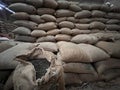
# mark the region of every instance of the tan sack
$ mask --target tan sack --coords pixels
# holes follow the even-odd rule
[[[37,10],[37,14],[40,15],[47,14],[54,15],[55,11],[54,9],[48,8],[38,8]]]

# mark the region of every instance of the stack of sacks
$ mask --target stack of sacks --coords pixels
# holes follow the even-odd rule
[[[88,44],[75,44],[70,42],[60,41],[62,42],[58,42],[57,44],[59,48],[59,52],[57,56],[59,60],[63,61],[64,65],[63,63],[64,73],[65,81],[66,85],[73,84],[79,84],[83,82],[94,81],[102,80],[102,78],[98,77],[97,73],[92,65],[94,63],[99,61],[99,62],[106,59],[110,58],[110,56],[104,51],[103,50],[96,47],[92,45]]]
[[[113,43],[114,42],[111,42],[101,41],[97,43],[96,46],[101,49],[105,51],[105,52],[111,56],[111,58],[106,60],[96,62],[95,65],[95,67],[100,77],[101,77],[105,80],[107,81],[118,77],[119,75],[120,77],[120,59],[119,61],[120,57],[120,41],[117,41]]]

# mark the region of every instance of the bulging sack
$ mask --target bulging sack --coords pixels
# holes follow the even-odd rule
[[[63,21],[59,23],[59,27],[62,28],[70,28],[70,29],[74,28],[74,24],[72,22],[68,21]]]
[[[55,40],[58,41],[70,41],[71,40],[71,36],[70,35],[62,34],[58,34],[55,36]]]
[[[41,37],[46,35],[46,32],[42,30],[34,30],[31,32],[31,36],[36,37]]]
[[[46,14],[42,15],[41,14],[41,19],[45,20],[47,22],[56,22],[56,18],[52,15]]]
[[[58,4],[56,0],[44,0],[44,6],[48,8],[53,8],[53,9],[57,8]]]
[[[40,15],[47,14],[54,15],[55,11],[54,9],[50,8],[38,8],[37,10],[37,14]]]
[[[92,17],[105,17],[106,13],[102,11],[98,10],[93,10],[92,13]]]
[[[70,5],[68,1],[62,1],[61,0],[57,1],[58,3],[58,8],[61,9],[65,9],[69,8],[69,4]]]

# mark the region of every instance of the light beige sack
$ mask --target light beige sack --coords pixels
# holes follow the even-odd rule
[[[90,26],[90,24],[75,24],[75,26],[77,29],[84,30],[88,30]]]
[[[61,28],[60,31],[61,34],[64,34],[71,35],[72,32],[70,28]]]
[[[46,35],[46,32],[42,30],[34,30],[31,32],[31,36],[36,37],[41,37]]]
[[[55,40],[58,41],[70,41],[71,40],[71,36],[69,35],[63,34],[59,34],[55,36]]]
[[[46,14],[42,15],[41,14],[41,19],[45,20],[47,22],[56,22],[56,18],[52,15]]]
[[[60,30],[58,29],[54,29],[49,31],[48,30],[47,35],[56,35],[60,33]]]
[[[69,9],[75,12],[78,12],[82,10],[79,6],[75,4],[71,4],[69,7]]]
[[[59,27],[62,28],[68,28],[73,29],[74,27],[74,23],[73,23],[69,21],[63,21],[59,23]]]

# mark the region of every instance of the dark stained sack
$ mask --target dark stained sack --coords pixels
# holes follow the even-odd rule
[[[93,10],[92,13],[92,17],[105,17],[106,13],[102,11],[98,10]]]
[[[39,15],[30,15],[30,20],[39,24],[42,23],[46,22],[42,19],[41,18]]]
[[[118,13],[108,13],[106,17],[112,19],[120,19],[120,14]]]
[[[70,28],[70,29],[74,28],[74,23],[73,23],[69,21],[63,21],[59,23],[59,27],[62,28]]]
[[[32,29],[36,28],[38,24],[34,22],[25,20],[19,20],[12,22],[16,25],[26,27],[30,29]]]
[[[90,10],[91,9],[90,4],[84,3],[81,4],[80,2],[79,7],[83,9],[81,10]]]
[[[17,12],[13,14],[12,13],[11,17],[17,20],[28,20],[29,18],[29,14],[28,14],[24,12]]]
[[[47,22],[56,22],[56,18],[52,15],[46,14],[42,15],[41,14],[41,19],[45,20]]]
[[[106,22],[108,24],[119,24],[120,22],[120,20],[118,19],[111,19]]]
[[[105,18],[101,18],[97,17],[95,18],[91,18],[91,21],[94,21],[92,22],[96,21],[104,23],[105,23],[110,19]]]
[[[70,10],[76,12],[78,12],[82,10],[79,6],[75,4],[71,4],[69,7]]]
[[[83,10],[79,12],[78,12],[73,16],[78,19],[83,18],[87,18],[91,17],[91,12],[87,10]]]
[[[57,0],[58,6],[58,8],[61,9],[65,9],[69,8],[69,4],[70,5],[68,1],[63,1],[59,0],[58,2]]]
[[[96,46],[102,49],[107,52],[107,53],[113,57],[118,58],[120,58],[120,43],[109,42],[103,41],[101,41],[97,43]]]
[[[12,31],[14,34],[26,35],[30,35],[31,34],[31,30],[25,27],[19,27],[15,29]]]
[[[48,8],[53,8],[53,9],[57,8],[58,4],[56,0],[44,0],[44,6]]]
[[[58,9],[60,10],[56,10],[55,16],[58,17],[70,17],[74,16],[75,12],[65,9]]]
[[[83,18],[79,19],[79,23],[84,24],[88,24],[93,21],[92,20],[92,19],[87,18],[81,19]]]
[[[35,38],[31,36],[26,36],[20,35],[16,35],[15,38],[16,41],[20,41],[27,42],[35,42],[36,38]]]
[[[71,40],[71,36],[70,35],[62,34],[58,34],[55,36],[55,40],[58,41],[70,41]]]
[[[56,18],[56,22],[59,23],[63,21],[66,21],[67,19],[67,17],[58,17],[60,18]]]
[[[42,30],[34,30],[31,32],[31,36],[36,37],[41,37],[46,35],[46,32]]]
[[[116,31],[120,31],[120,25],[114,24],[107,24],[106,27],[107,30]]]
[[[101,74],[105,72],[110,69],[115,69],[119,68],[120,70],[120,60],[118,59],[111,58],[106,60],[98,62],[95,63],[95,67],[98,73]]]
[[[37,13],[36,12],[36,8],[34,6],[23,3],[14,3],[8,6],[10,7],[7,7],[14,11],[17,12],[25,12],[31,14]]]
[[[40,15],[47,14],[54,15],[55,11],[54,9],[48,8],[38,8],[37,10],[37,14]]]

